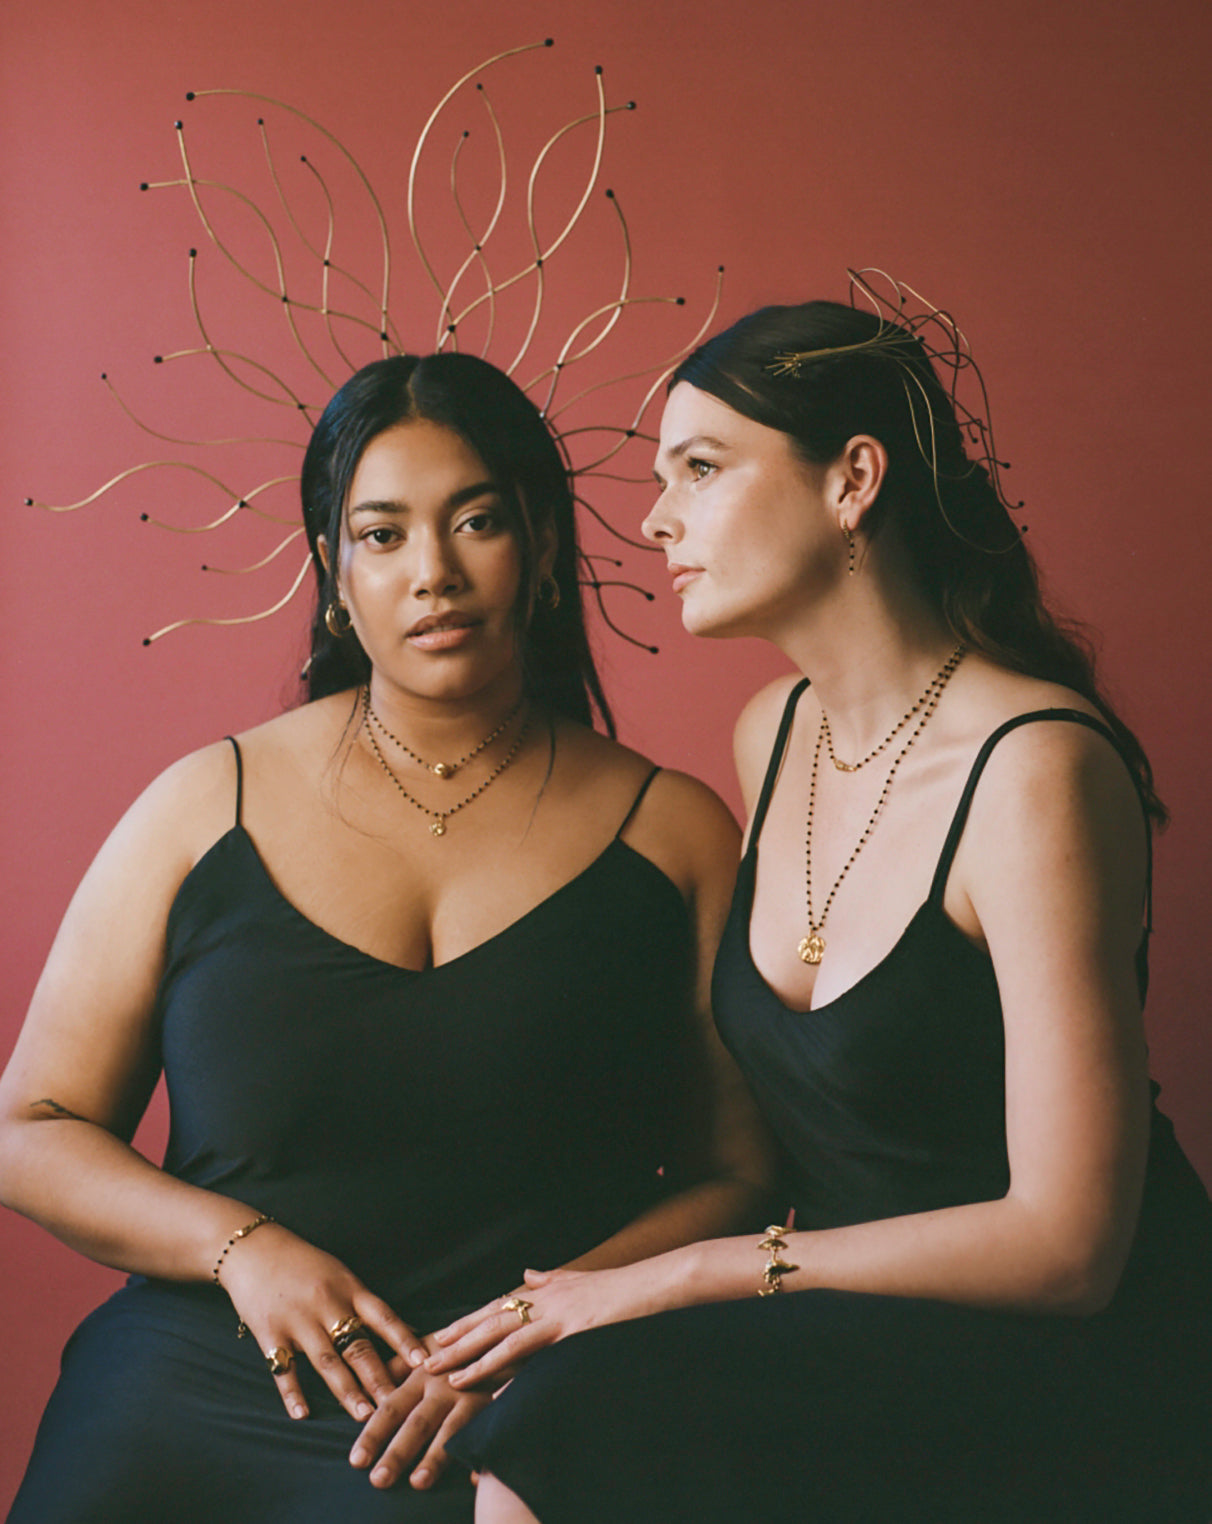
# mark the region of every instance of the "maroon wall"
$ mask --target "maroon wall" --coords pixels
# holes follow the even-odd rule
[[[847,264],[886,268],[958,314],[989,379],[1011,482],[1056,599],[1102,629],[1106,676],[1150,751],[1175,823],[1159,847],[1151,1045],[1168,1107],[1205,1176],[1211,1177],[1209,979],[1201,955],[1208,898],[1206,610],[1210,537],[1203,451],[1212,332],[1202,266],[1209,239],[1207,64],[1212,14],[1201,0],[1157,6],[1129,0],[1098,13],[1074,0],[1008,0],[1003,4],[700,0],[549,1],[535,26],[480,0],[429,6],[258,0],[170,8],[148,0],[46,0],[7,9],[0,34],[5,400],[0,419],[5,524],[2,799],[6,874],[4,1047],[11,1041],[67,896],[113,820],[148,778],[180,752],[271,714],[292,686],[302,640],[302,604],[262,626],[184,631],[144,650],[142,636],[181,614],[249,611],[286,588],[297,561],[293,546],[260,583],[202,576],[200,562],[236,563],[273,544],[273,529],[253,522],[222,543],[152,530],[140,512],[195,525],[222,499],[182,472],[145,472],[89,509],[58,517],[22,506],[24,497],[71,502],[138,461],[188,453],[139,433],[103,388],[103,370],[162,433],[299,435],[298,417],[257,404],[199,360],[154,367],[151,355],[196,346],[186,288],[187,247],[200,246],[199,293],[230,346],[255,354],[263,342],[312,398],[327,388],[283,342],[281,308],[234,291],[181,191],[140,193],[137,185],[181,174],[172,121],[180,115],[206,164],[270,202],[250,103],[184,102],[185,91],[232,86],[287,100],[322,120],[355,152],[384,196],[401,260],[396,314],[412,346],[430,345],[435,303],[407,250],[402,191],[412,142],[442,90],[481,57],[552,32],[557,48],[517,60],[493,77],[505,132],[529,147],[592,103],[598,62],[613,102],[635,97],[640,109],[611,119],[603,184],[618,188],[636,245],[635,289],[685,294],[686,309],[635,308],[610,371],[689,334],[709,303],[716,264],[727,265],[722,317],[764,301],[842,294]],[[702,773],[734,801],[727,742],[735,710],[777,663],[757,648],[690,644],[650,562],[629,559],[660,593],[655,606],[618,591],[610,608],[663,652],[654,659],[612,638],[602,644],[626,736],[661,760]],[[15,1217],[0,1222],[9,1381],[0,1400],[0,1503],[11,1495],[68,1328],[113,1280]],[[615,267],[608,206],[597,198],[590,244],[566,255],[551,309],[564,325],[609,297]],[[648,492],[597,483],[595,498],[634,529]],[[231,468],[238,483],[260,480],[291,447],[251,446]],[[569,146],[553,156],[551,224],[583,158]],[[356,240],[372,245],[370,219],[350,210]],[[474,101],[461,109],[480,142],[486,122]],[[234,238],[259,236],[230,202]],[[343,182],[342,216],[358,198]]]

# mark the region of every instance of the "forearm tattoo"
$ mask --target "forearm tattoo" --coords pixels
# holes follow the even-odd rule
[[[31,1104],[31,1110],[42,1113],[46,1119],[58,1119],[89,1120],[62,1105],[52,1098],[46,1097]]]

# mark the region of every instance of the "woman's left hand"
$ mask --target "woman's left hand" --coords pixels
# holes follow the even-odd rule
[[[446,1376],[433,1373],[426,1368],[410,1369],[399,1356],[390,1362],[389,1370],[400,1383],[389,1396],[380,1398],[378,1408],[365,1425],[350,1453],[350,1463],[359,1469],[371,1467],[370,1483],[378,1488],[390,1488],[410,1466],[410,1485],[421,1490],[433,1487],[449,1464],[445,1448],[448,1439],[490,1402],[491,1393],[455,1390]]]
[[[660,1310],[659,1300],[651,1295],[654,1280],[649,1263],[602,1270],[525,1271],[523,1290],[508,1298],[498,1299],[431,1335],[427,1342],[438,1347],[423,1367],[434,1374],[450,1372],[450,1383],[463,1390],[491,1378],[506,1375],[541,1348],[589,1328]],[[518,1308],[506,1308],[504,1301],[524,1302],[524,1321]],[[644,1269],[650,1273],[644,1285]]]

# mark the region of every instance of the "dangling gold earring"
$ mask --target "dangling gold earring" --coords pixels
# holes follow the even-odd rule
[[[537,600],[548,608],[554,611],[560,604],[561,594],[559,584],[551,573],[546,573],[540,580],[537,592]]]
[[[324,623],[331,636],[335,639],[342,639],[352,627],[352,623],[348,610],[341,599],[338,593],[327,607],[324,616]]]
[[[848,559],[848,575],[852,577],[855,573],[855,544],[853,532],[847,525],[843,524],[841,529],[847,543]]]

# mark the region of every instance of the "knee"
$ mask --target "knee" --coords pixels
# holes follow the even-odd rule
[[[475,1514],[475,1524],[538,1524],[536,1517],[517,1496],[494,1476],[490,1474],[482,1474],[478,1481]]]

